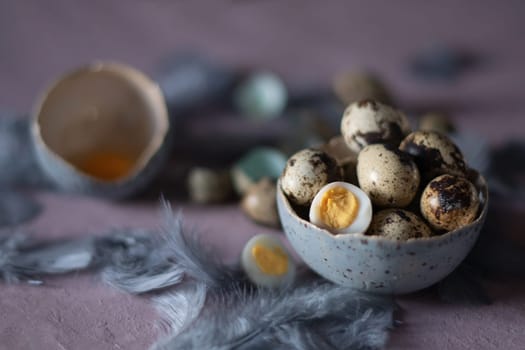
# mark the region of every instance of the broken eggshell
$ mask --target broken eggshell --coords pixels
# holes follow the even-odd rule
[[[401,242],[383,237],[360,234],[344,234],[334,235],[298,217],[281,189],[280,182],[277,186],[277,197],[278,211],[284,231],[292,246],[308,266],[325,278],[335,283],[364,291],[380,294],[400,294],[413,292],[427,287],[441,280],[456,268],[470,251],[478,237],[486,216],[488,204],[488,193],[485,180],[480,175],[475,183],[482,203],[480,212],[472,223],[442,235],[423,238],[411,239]]]
[[[120,63],[95,63],[65,74],[47,88],[35,105],[31,129],[32,137],[40,166],[57,187],[62,190],[114,198],[126,197],[145,187],[160,169],[168,153],[169,127],[168,113],[162,93],[156,84],[138,70]]]

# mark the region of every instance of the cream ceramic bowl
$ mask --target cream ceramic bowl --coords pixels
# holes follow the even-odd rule
[[[122,63],[96,63],[77,69],[62,76],[47,88],[35,105],[31,129],[39,165],[58,188],[66,191],[121,198],[134,194],[148,184],[161,167],[167,155],[168,149],[169,122],[167,109],[162,93],[155,83],[138,70]]]
[[[476,183],[481,201],[480,214],[474,222],[466,226],[439,236],[411,239],[405,242],[400,242],[376,236],[367,236],[360,234],[348,234],[334,235],[323,229],[319,228],[297,216],[282,191],[279,182],[277,188],[277,197],[278,211],[284,231],[292,246],[307,265],[319,274],[332,282],[364,291],[380,294],[402,294],[417,291],[438,282],[454,270],[468,254],[478,237],[487,213],[488,192],[485,180],[480,176]]]

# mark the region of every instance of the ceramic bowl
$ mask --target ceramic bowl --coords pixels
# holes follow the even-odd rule
[[[65,191],[120,198],[133,194],[147,185],[160,168],[166,157],[170,124],[166,106],[162,93],[155,83],[138,70],[120,63],[96,63],[75,70],[64,75],[47,88],[35,105],[31,127],[32,137],[40,166],[57,187]]]
[[[488,195],[487,186],[483,177],[479,176],[475,183],[481,200],[480,212],[476,220],[468,225],[445,234],[428,238],[419,238],[401,242],[375,236],[366,236],[362,234],[348,234],[334,235],[327,231],[317,227],[297,215],[282,191],[279,182],[277,188],[277,200],[278,210],[283,229],[292,246],[307,265],[319,274],[332,282],[364,291],[380,294],[401,294],[413,292],[427,287],[441,280],[457,267],[470,251],[478,237],[487,213]]]

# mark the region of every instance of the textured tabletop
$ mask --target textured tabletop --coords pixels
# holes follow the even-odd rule
[[[461,130],[472,132],[494,144],[525,136],[525,114],[523,84],[525,80],[525,44],[524,3],[519,1],[442,1],[433,3],[410,1],[339,1],[329,2],[309,1],[185,1],[179,0],[129,1],[5,0],[0,2],[0,107],[29,112],[37,96],[47,83],[66,70],[99,58],[126,62],[154,76],[159,63],[168,53],[200,52],[226,64],[262,67],[278,72],[293,86],[328,85],[334,74],[344,69],[371,68],[383,77],[401,105],[413,107],[438,106],[450,112]],[[44,286],[0,285],[0,349],[146,349],[159,335],[155,324],[156,316],[147,298],[133,297],[108,288],[89,273],[46,280]],[[494,301],[490,306],[461,306],[445,304],[430,293],[424,292],[399,298],[403,324],[392,333],[388,349],[522,349],[525,342],[525,285],[524,281],[503,279],[486,283]],[[161,221],[157,200],[114,203],[100,199],[40,192],[34,195],[45,207],[43,214],[20,229],[46,239],[98,234],[116,227],[157,227]],[[200,206],[186,203],[175,198],[168,198],[175,208],[182,208],[187,223],[193,226],[226,258],[235,259],[249,237],[261,232],[280,233],[252,224],[235,204]],[[467,50],[482,58],[480,64],[461,75],[454,84],[423,82],[413,78],[407,70],[407,62],[414,54],[432,43],[444,43]]]

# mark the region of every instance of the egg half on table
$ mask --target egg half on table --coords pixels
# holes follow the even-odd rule
[[[268,234],[260,234],[251,238],[244,247],[241,257],[241,264],[249,279],[255,284],[261,287],[273,288],[289,286],[293,281],[296,273],[296,267],[294,262],[283,243],[278,238]]]
[[[370,224],[372,217],[372,206],[369,197],[359,188],[349,183],[339,181],[330,183],[321,188],[314,198],[310,207],[309,216],[310,222],[319,227],[327,230],[334,234],[364,233]]]

